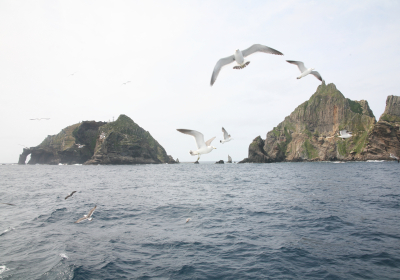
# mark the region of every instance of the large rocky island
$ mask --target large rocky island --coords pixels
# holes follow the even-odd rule
[[[69,126],[61,130],[60,134],[54,135],[49,135],[39,146],[28,148],[24,148],[22,153],[19,158],[18,164],[24,164],[28,155],[31,154],[31,158],[27,164],[145,164],[176,163],[174,159],[166,153],[165,149],[146,131],[125,115],[120,115],[116,121],[107,123],[106,122],[86,121]]]
[[[337,161],[390,160],[390,152],[400,157],[400,96],[388,96],[385,111],[377,122],[366,100],[354,101],[344,97],[334,84],[327,85],[323,82],[309,100],[299,106],[275,128],[268,132],[265,141],[259,136],[255,138],[249,147],[248,157],[240,162],[262,163],[292,161]],[[338,132],[345,129],[352,132],[353,137],[343,140],[338,137]]]

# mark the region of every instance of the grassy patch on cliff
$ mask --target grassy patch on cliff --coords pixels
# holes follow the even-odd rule
[[[303,145],[305,151],[308,159],[312,159],[318,157],[318,152],[316,148],[310,143],[309,139],[306,139]]]
[[[355,145],[354,151],[358,154],[362,152],[362,151],[365,146],[367,139],[368,135],[368,131],[366,131],[361,134],[362,135],[356,135],[358,136],[354,137],[353,141]]]
[[[359,103],[355,101],[349,100],[351,99],[346,98],[349,103],[350,109],[355,113],[362,114],[363,112],[362,106]]]
[[[345,140],[340,140],[337,144],[339,154],[342,156],[346,156],[348,154],[347,149],[347,141]]]
[[[381,116],[381,120],[388,122],[400,122],[400,117],[393,115],[387,114],[385,114]]]

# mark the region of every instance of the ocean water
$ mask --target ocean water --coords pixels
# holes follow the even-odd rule
[[[353,162],[343,163],[208,164],[146,165],[120,166],[52,166],[38,165],[30,166],[0,165],[0,202],[17,205],[0,204],[0,279],[400,279],[400,165],[396,162]],[[96,206],[92,221],[74,222]],[[64,196],[75,190],[75,194],[65,201]]]

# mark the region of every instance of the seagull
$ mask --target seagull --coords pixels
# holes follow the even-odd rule
[[[222,144],[226,142],[228,142],[234,139],[231,137],[232,136],[228,134],[226,130],[222,127],[222,129],[224,140],[220,140],[220,144],[221,142]]]
[[[78,148],[82,148],[86,145],[76,144],[74,144],[78,146]]]
[[[100,135],[100,138],[101,140],[105,138],[105,134],[103,131]]]
[[[193,136],[195,138],[196,144],[198,149],[195,151],[190,150],[189,152],[192,156],[197,155],[198,155],[197,162],[200,158],[200,155],[210,153],[213,149],[217,149],[213,146],[210,146],[212,141],[217,137],[214,137],[210,139],[206,142],[204,140],[204,135],[198,131],[185,129],[177,129],[179,132]]]
[[[303,77],[308,76],[306,75],[311,74],[313,75],[318,79],[321,81],[323,81],[321,75],[316,71],[312,71],[316,69],[314,68],[309,68],[307,69],[304,65],[304,63],[300,61],[297,61],[285,60],[289,63],[297,65],[301,73],[301,75],[296,79],[300,79]]]
[[[399,164],[400,162],[399,158],[394,155],[395,154],[390,153],[390,157],[398,161]]]
[[[340,135],[338,137],[342,138],[343,141],[345,138],[349,138],[352,137],[352,132],[350,132],[346,130],[343,130],[339,131]]]
[[[73,192],[65,197],[65,200],[73,195],[76,191],[73,191]]]
[[[91,221],[92,219],[92,217],[91,217],[97,206],[96,206],[92,208],[87,215],[83,215],[85,216],[81,218],[76,221],[75,223],[80,223],[82,221],[87,219],[87,220]]]
[[[261,52],[278,55],[283,55],[282,53],[272,48],[259,44],[255,44],[250,47],[242,51],[241,52],[238,48],[234,54],[228,57],[220,59],[215,66],[212,74],[211,81],[210,85],[212,86],[215,82],[220,71],[222,67],[227,65],[236,61],[237,65],[232,68],[235,69],[242,69],[246,67],[250,62],[251,61],[246,61],[244,58],[252,54],[257,52]]]
[[[29,119],[32,120],[38,120],[39,121],[43,119],[44,120],[48,120],[51,118],[35,118],[33,119]]]
[[[191,219],[192,218],[187,218],[186,221],[187,224]]]
[[[126,82],[125,82],[121,85],[125,85],[131,82],[132,81],[128,81]]]
[[[0,203],[0,204],[4,204],[12,206],[17,206],[15,204],[7,203]]]

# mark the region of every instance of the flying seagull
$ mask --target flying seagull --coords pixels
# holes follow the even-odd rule
[[[74,144],[78,146],[78,148],[81,148],[85,146],[85,145],[78,144]]]
[[[192,218],[187,218],[186,221],[187,224],[191,219]]]
[[[37,120],[39,121],[42,120],[48,120],[51,118],[36,118],[32,119],[29,120]]]
[[[210,153],[213,149],[217,149],[215,147],[211,146],[210,147],[211,143],[216,137],[214,137],[210,139],[206,142],[204,140],[204,135],[198,131],[185,129],[177,129],[179,132],[193,136],[195,138],[196,144],[198,149],[195,151],[190,150],[189,152],[192,156],[197,155],[198,155],[197,162],[200,158],[200,155]]]
[[[390,157],[398,161],[399,164],[400,162],[400,161],[398,157],[391,153],[390,152]]]
[[[7,203],[2,203],[0,204],[4,204],[12,206],[17,206],[15,204]]]
[[[65,197],[65,200],[70,197],[75,193],[77,192],[75,191],[73,191],[73,192]]]
[[[345,138],[349,138],[352,137],[352,132],[350,132],[346,130],[343,130],[339,131],[340,135],[338,137],[342,138],[343,141]]]
[[[292,64],[297,65],[301,73],[301,75],[296,79],[300,79],[303,77],[308,76],[306,75],[311,74],[313,75],[318,79],[321,81],[323,81],[321,75],[316,71],[312,71],[316,69],[314,68],[309,68],[307,69],[304,65],[304,63],[300,61],[296,61],[286,60],[287,62]]]
[[[80,223],[82,221],[87,219],[87,220],[91,221],[92,219],[92,217],[91,217],[97,206],[96,206],[92,208],[87,215],[83,215],[85,216],[81,218],[76,221],[75,223]]]
[[[234,139],[231,137],[232,136],[228,134],[226,130],[222,127],[223,136],[224,140],[220,140],[220,144],[221,142],[222,144],[226,142],[228,142]]]
[[[262,52],[270,54],[280,55],[284,55],[282,53],[272,48],[259,44],[255,44],[250,47],[242,51],[241,52],[238,48],[233,55],[220,59],[215,66],[212,74],[211,81],[210,85],[212,86],[215,82],[220,71],[222,67],[227,65],[236,61],[237,65],[232,68],[235,69],[242,69],[246,67],[246,66],[251,62],[244,59],[244,58],[254,53],[258,52]]]

